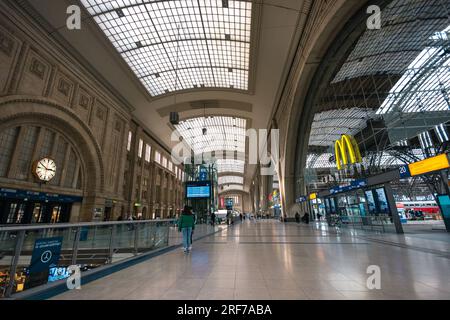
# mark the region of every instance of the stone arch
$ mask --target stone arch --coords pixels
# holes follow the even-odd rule
[[[293,87],[292,101],[288,113],[288,128],[284,135],[282,168],[284,193],[283,205],[286,209],[288,216],[292,216],[295,211],[301,209],[299,205],[295,204],[295,197],[304,192],[303,169],[306,162],[309,134],[315,112],[313,103],[317,94],[320,94],[320,85],[331,78],[339,63],[345,61],[347,54],[361,34],[365,31],[365,21],[368,16],[364,9],[367,3],[363,2],[356,4],[346,0],[340,0],[334,6],[337,11],[330,10],[331,14],[328,18],[333,23],[323,24],[316,40],[311,45],[307,56],[303,57],[303,71]],[[384,7],[390,0],[375,0],[373,4]],[[313,67],[305,69],[305,65],[310,61],[314,61]],[[321,58],[318,63],[316,57]]]
[[[70,109],[59,104],[52,100],[40,97],[20,96],[9,96],[0,98],[0,132],[14,126],[32,125],[43,126],[59,133],[72,144],[79,156],[82,165],[83,175],[83,189],[84,197],[89,199],[90,205],[94,205],[95,199],[103,194],[105,185],[104,181],[105,173],[102,152],[90,128]]]

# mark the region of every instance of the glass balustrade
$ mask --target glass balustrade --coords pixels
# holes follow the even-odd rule
[[[9,297],[14,294],[31,288],[67,278],[70,274],[68,270],[69,265],[78,265],[83,272],[105,265],[116,263],[123,260],[168,246],[170,229],[174,224],[174,220],[160,220],[156,221],[133,221],[93,223],[17,226],[0,226],[0,298]],[[59,253],[44,270],[35,270],[36,261],[35,257],[42,260],[52,259],[52,254]],[[36,246],[55,240],[58,247],[57,251],[45,250],[44,244],[41,249]],[[12,280],[10,274],[15,275]]]

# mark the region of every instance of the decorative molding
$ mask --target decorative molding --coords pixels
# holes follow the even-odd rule
[[[64,96],[69,97],[71,89],[72,89],[72,84],[71,84],[63,78],[59,78],[57,87],[58,91],[64,95]]]
[[[0,51],[7,55],[9,57],[11,57],[12,54],[14,49],[14,41],[3,32],[0,29]]]
[[[44,80],[45,74],[47,70],[47,68],[45,64],[41,62],[38,58],[32,56],[29,68],[29,71],[36,76],[42,80]]]
[[[87,110],[88,109],[90,104],[91,98],[83,93],[81,93],[79,94],[78,105]]]

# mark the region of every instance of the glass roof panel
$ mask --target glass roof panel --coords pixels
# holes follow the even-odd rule
[[[243,185],[223,185],[222,188],[221,192],[223,192],[233,190],[242,191],[244,190]]]
[[[371,119],[375,117],[375,111],[370,109],[354,108],[349,109],[335,110],[322,112],[316,114],[312,125],[309,144],[311,146],[318,146],[329,147],[334,146],[335,141],[341,138],[342,134],[348,134],[353,135],[365,128],[367,124],[367,120]]]
[[[240,90],[248,90],[252,3],[247,1],[189,0],[181,1],[159,0],[80,0],[99,26],[152,96],[156,96],[180,90],[199,88],[232,88]]]
[[[223,159],[218,159],[216,162],[218,169],[218,173],[231,172],[235,172],[243,174],[244,172],[245,163],[243,160]]]
[[[450,109],[450,99],[448,95],[450,88],[450,55],[447,49],[448,42],[450,39],[450,26],[444,30],[433,35],[430,39],[435,46],[426,48],[417,56],[397,83],[393,87],[390,91],[388,96],[377,112],[379,114],[384,114],[395,111],[400,111],[404,113],[417,113],[427,111],[446,111]]]
[[[232,184],[243,184],[244,182],[244,178],[239,176],[223,176],[218,178],[218,183],[219,185]]]
[[[245,153],[246,147],[246,131],[247,121],[244,119],[230,117],[217,116],[213,117],[204,117],[194,118],[182,121],[177,125],[174,126],[178,132],[193,150],[195,154],[200,154],[205,152],[220,151],[236,151],[239,153]],[[204,127],[208,130],[204,136],[203,132]]]

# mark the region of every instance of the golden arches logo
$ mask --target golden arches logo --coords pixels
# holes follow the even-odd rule
[[[342,170],[345,165],[352,164],[361,163],[362,159],[359,147],[356,141],[353,136],[347,135],[342,135],[341,139],[335,142],[335,158],[338,170]]]

